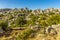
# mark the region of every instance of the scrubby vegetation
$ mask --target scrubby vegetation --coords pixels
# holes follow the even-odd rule
[[[41,10],[39,9],[33,10],[26,8],[22,9],[24,8],[19,9],[15,8],[16,9],[11,9],[5,8],[7,9],[2,9],[2,11],[0,11],[0,27],[3,31],[4,30],[5,33],[7,33],[7,31],[14,29],[12,28],[17,28],[15,29],[20,28],[26,28],[23,30],[21,30],[22,32],[19,31],[18,33],[20,34],[15,38],[15,40],[29,40],[29,36],[32,34],[33,35],[32,33],[37,33],[35,35],[41,31],[44,30],[43,33],[45,30],[45,28],[49,26],[60,24],[60,11],[58,9],[54,9],[52,8],[48,10],[49,9]],[[35,31],[39,30],[38,31],[38,32]],[[9,40],[8,38],[7,40]],[[1,10],[1,9],[0,8],[0,10]],[[51,11],[51,9],[52,9],[52,10]],[[57,10],[57,11],[56,12],[56,10]],[[37,25],[37,26],[36,27],[36,25]],[[42,28],[42,29],[41,30],[41,28]],[[34,31],[34,29],[35,29],[35,30]],[[44,34],[45,34],[46,33],[44,33]],[[13,40],[14,40],[14,39],[13,39]]]

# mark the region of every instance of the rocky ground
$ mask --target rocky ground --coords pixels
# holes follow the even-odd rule
[[[27,37],[27,39],[25,40],[60,40],[60,24],[56,25],[53,25],[46,28],[45,32],[46,31],[44,35],[43,32],[45,31],[42,30],[40,30],[36,32],[34,37],[32,36],[30,36],[34,34],[32,33],[31,35]],[[4,35],[3,37],[0,37],[0,40],[18,40],[16,39],[19,34],[20,36],[19,32],[20,33],[24,32],[20,30],[13,30],[10,35],[6,35],[8,36]],[[42,32],[41,33],[41,31],[42,31]]]
[[[0,13],[0,29],[1,27],[0,32],[0,40],[60,40],[60,9],[59,9],[49,8],[51,9],[40,10],[36,9],[38,10],[23,9],[2,9],[4,10],[0,9],[1,12]],[[14,28],[17,30],[13,30],[9,33],[8,33],[9,31],[8,30],[12,29],[10,28]],[[21,27],[25,27],[25,29],[23,30],[18,29]],[[8,32],[6,32],[7,30]],[[5,10],[6,10],[6,11],[5,12]],[[8,22],[7,23],[7,21],[8,21]],[[54,24],[55,24],[55,25],[54,26]],[[50,27],[50,25],[51,25],[51,26]],[[3,30],[4,29],[6,30]]]

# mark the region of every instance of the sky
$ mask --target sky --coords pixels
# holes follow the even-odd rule
[[[28,7],[30,9],[40,9],[53,8],[60,8],[60,0],[0,0],[0,8],[23,8]]]

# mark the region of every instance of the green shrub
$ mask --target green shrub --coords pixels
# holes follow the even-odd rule
[[[18,17],[15,21],[15,25],[18,26],[22,27],[23,26],[28,22],[24,19],[26,18],[20,17]]]

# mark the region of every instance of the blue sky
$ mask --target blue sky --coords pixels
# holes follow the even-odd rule
[[[40,9],[53,8],[60,8],[60,0],[0,0],[0,8],[23,8],[28,7],[30,9],[35,9],[40,8]]]

